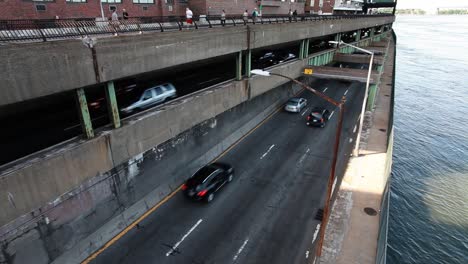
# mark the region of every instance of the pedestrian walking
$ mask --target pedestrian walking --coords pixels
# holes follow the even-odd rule
[[[293,13],[291,9],[289,9],[288,14],[289,22],[292,22],[292,19]]]
[[[187,28],[188,30],[193,23],[193,19],[192,21],[193,15],[193,13],[187,6],[186,11],[186,18]]]
[[[297,22],[297,14],[298,16],[297,10],[294,10],[293,15],[294,21]]]
[[[129,17],[129,15],[127,11],[126,10],[126,9],[121,10],[123,11],[122,15],[124,20],[127,20]]]
[[[252,19],[254,23],[257,21],[258,13],[257,8],[254,8],[253,12],[252,13]]]
[[[225,26],[226,20],[226,15],[225,10],[222,10],[221,17],[221,25],[224,26]]]
[[[248,21],[248,10],[246,9],[243,14],[243,17],[244,25],[246,25]]]
[[[118,15],[116,9],[114,9],[111,16],[111,20],[114,24],[116,20],[118,23]]]

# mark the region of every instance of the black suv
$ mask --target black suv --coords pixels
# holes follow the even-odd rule
[[[321,107],[317,107],[313,109],[312,109],[311,113],[307,116],[307,123],[305,123],[309,126],[321,127],[325,127],[326,122],[328,121],[330,116],[330,112],[326,109]]]
[[[234,170],[230,165],[222,163],[213,163],[199,169],[197,172],[182,185],[182,189],[185,195],[190,198],[196,200],[205,200],[206,202],[210,202],[213,200],[215,192],[216,192],[223,186],[233,180]]]

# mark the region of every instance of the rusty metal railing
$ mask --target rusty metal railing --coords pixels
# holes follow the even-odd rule
[[[245,18],[241,15],[226,16],[225,23],[222,23],[220,16],[198,16],[194,17],[192,26],[187,24],[184,17],[178,17],[174,16],[166,17],[134,17],[127,19],[121,19],[117,21],[106,20],[104,21],[94,18],[66,19],[12,20],[0,20],[0,42],[37,42],[71,38],[77,38],[95,35],[116,35],[128,33],[134,33],[139,34],[150,31],[154,32],[177,31],[182,31],[188,29],[197,29],[221,27],[244,26],[250,24],[266,24],[289,23],[297,23],[305,21],[318,21],[338,19],[355,19],[365,17],[369,17],[371,15],[351,15],[323,16],[306,14],[304,15],[299,15],[291,21],[288,16],[282,15],[265,15],[254,18],[250,16]],[[373,17],[378,16],[388,16],[386,15],[372,15]]]

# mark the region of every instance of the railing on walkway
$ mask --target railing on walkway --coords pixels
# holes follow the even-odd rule
[[[184,17],[134,17],[124,20],[114,21],[104,20],[93,18],[67,19],[13,20],[0,20],[0,42],[19,42],[46,41],[50,40],[83,37],[93,35],[112,35],[130,33],[142,33],[148,31],[181,31],[189,28],[194,29],[208,28],[228,26],[242,26],[252,24],[297,23],[303,21],[317,21],[337,19],[355,19],[364,17],[368,17],[371,15],[350,15],[328,16],[308,15],[299,15],[290,21],[289,17],[284,15],[265,15],[254,19],[251,17],[245,18],[241,15],[227,16],[224,24],[221,20],[219,16],[198,16],[193,19],[193,25],[189,26],[185,21]],[[387,15],[372,15],[372,17],[389,16]]]

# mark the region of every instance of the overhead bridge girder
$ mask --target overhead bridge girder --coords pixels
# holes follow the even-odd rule
[[[367,81],[368,69],[356,69],[344,68],[321,66],[308,66],[307,69],[312,69],[312,74],[307,76],[325,79],[332,79],[350,81],[356,81],[365,83]],[[371,84],[374,84],[378,83],[379,75],[378,71],[372,71],[370,81]]]
[[[355,63],[368,64],[370,60],[370,55],[364,54],[351,54],[339,53],[335,53],[333,60],[337,62],[348,63]],[[384,56],[380,55],[375,55],[374,57],[373,64],[378,65],[382,65],[384,60]]]

